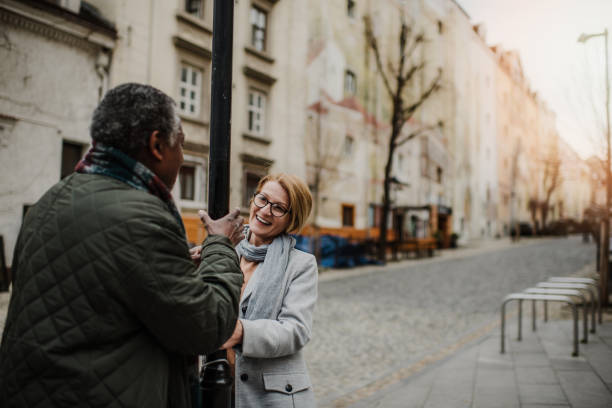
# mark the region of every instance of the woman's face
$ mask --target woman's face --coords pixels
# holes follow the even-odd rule
[[[269,181],[264,184],[259,193],[266,197],[269,202],[265,207],[260,208],[251,202],[249,221],[251,236],[250,242],[255,245],[258,245],[270,243],[275,237],[282,233],[287,229],[289,222],[289,212],[280,218],[271,214],[271,203],[279,205],[286,209],[289,209],[289,198],[287,193],[281,185],[275,181]]]

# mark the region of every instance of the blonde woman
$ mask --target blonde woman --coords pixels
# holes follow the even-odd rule
[[[244,279],[240,303],[239,318],[233,335],[221,348],[235,350],[235,408],[258,407],[312,407],[316,405],[311,383],[301,350],[311,337],[313,313],[317,296],[317,265],[314,256],[294,248],[295,240],[287,234],[300,231],[309,216],[312,205],[312,197],[306,184],[297,177],[285,173],[265,176],[259,183],[250,205],[249,225],[245,227],[245,239],[236,246]]]

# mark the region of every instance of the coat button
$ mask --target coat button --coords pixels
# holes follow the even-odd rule
[[[291,384],[287,384],[285,388],[285,389],[287,392],[291,392],[292,390],[293,389]]]
[[[240,379],[244,382],[246,382],[248,379],[248,375],[247,373],[243,373],[242,375],[241,373]]]

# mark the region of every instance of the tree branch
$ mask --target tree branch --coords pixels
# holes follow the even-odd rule
[[[406,73],[404,78],[406,82],[410,82],[412,78],[418,71],[422,70],[425,66],[425,61],[420,64],[411,66],[407,73]]]
[[[402,110],[402,117],[403,121],[407,121],[414,113],[433,93],[439,89],[442,73],[442,69],[439,67],[437,76],[431,81],[430,85],[426,91],[422,93],[419,99],[414,103],[410,105],[406,108]]]
[[[413,53],[422,42],[424,42],[424,35],[421,33],[416,36],[413,41],[408,51],[404,53],[407,58],[411,58]]]
[[[372,26],[370,17],[366,15],[364,18],[366,33],[365,33],[367,41],[374,53],[375,57],[376,64],[379,72],[382,78],[384,86],[392,99],[393,97],[393,92],[386,74],[384,72],[379,49],[376,39],[372,30]]]
[[[439,125],[429,125],[423,127],[400,139],[395,143],[395,147],[397,148],[416,137],[419,136],[428,131],[435,129]]]

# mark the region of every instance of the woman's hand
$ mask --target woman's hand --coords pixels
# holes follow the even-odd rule
[[[238,344],[242,343],[243,335],[243,328],[242,324],[240,320],[237,320],[237,325],[236,323],[235,329],[231,337],[222,345],[220,349],[230,349],[234,346]]]

